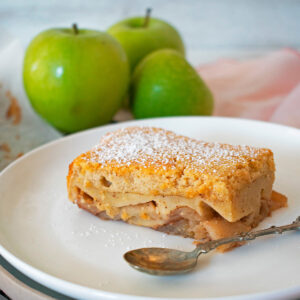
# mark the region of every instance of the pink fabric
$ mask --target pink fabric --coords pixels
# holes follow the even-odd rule
[[[222,60],[197,67],[197,70],[201,76],[210,88],[214,95],[215,101],[214,115],[219,116],[225,116],[247,118],[275,122],[300,128],[300,53],[291,49],[284,49],[259,58],[244,61],[228,60]]]

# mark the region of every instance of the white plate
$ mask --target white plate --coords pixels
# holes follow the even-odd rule
[[[184,299],[195,298],[199,299],[225,297],[229,299],[286,299],[293,296],[300,296],[300,232],[289,233],[277,238],[268,237],[253,242],[226,254],[212,254],[201,257],[198,266],[194,272],[185,275],[169,277],[155,277],[138,272],[132,269],[123,261],[122,254],[129,249],[147,246],[160,246],[188,250],[193,249],[192,240],[170,236],[144,228],[132,226],[119,222],[103,221],[79,209],[67,200],[66,181],[68,165],[76,156],[92,147],[105,132],[131,125],[148,125],[166,128],[191,137],[207,140],[268,147],[274,151],[277,168],[275,189],[287,195],[289,199],[289,207],[276,212],[262,223],[260,227],[283,224],[294,220],[300,213],[299,177],[300,173],[300,130],[267,123],[235,119],[204,117],[187,117],[185,118],[168,118],[137,121],[102,127],[66,137],[42,147],[26,155],[3,171],[0,177],[0,253],[14,266],[37,281],[51,288],[76,298],[91,299],[99,298],[116,299],[151,299]]]

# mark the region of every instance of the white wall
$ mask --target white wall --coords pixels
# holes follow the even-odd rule
[[[287,46],[291,47],[300,48],[300,1],[296,0],[176,0],[79,0],[72,1],[60,0],[45,1],[23,0],[14,1],[6,0],[0,0],[0,28],[10,32],[21,39],[23,45],[26,45],[35,34],[44,29],[51,27],[68,26],[74,22],[78,23],[80,27],[89,27],[104,30],[110,25],[123,18],[143,14],[146,7],[153,7],[153,16],[165,19],[175,25],[182,34],[188,49],[189,53],[198,52],[214,54],[218,56],[235,52],[262,52]]]

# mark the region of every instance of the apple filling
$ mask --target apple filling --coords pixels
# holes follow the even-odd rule
[[[273,191],[272,201],[261,199],[259,209],[235,222],[229,222],[204,202],[200,196],[192,199],[176,196],[158,196],[142,195],[130,193],[118,193],[104,192],[100,194],[92,190],[88,191],[77,186],[76,189],[76,198],[78,206],[103,219],[122,220],[130,224],[148,227],[170,234],[193,238],[199,241],[205,241],[212,240],[248,231],[259,223],[263,219],[270,214],[271,210],[284,206],[287,198]],[[224,251],[236,245],[223,246],[219,250]]]

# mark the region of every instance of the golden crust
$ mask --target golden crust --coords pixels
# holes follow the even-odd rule
[[[209,143],[182,136],[163,129],[150,127],[128,127],[105,135],[97,146],[81,156],[82,159],[97,163],[88,165],[93,168],[103,167],[119,173],[123,175],[132,171],[139,169],[146,174],[161,173],[172,175],[187,172],[191,175],[198,177],[199,172],[216,177],[224,177],[228,178],[235,170],[239,170],[238,177],[245,177],[246,181],[250,175],[255,176],[255,172],[262,169],[266,163],[274,170],[274,163],[272,157],[272,151],[268,149],[245,146],[235,146],[227,144],[217,143]]]
[[[160,186],[152,191],[153,194],[161,194],[161,190],[171,189],[170,193],[174,194],[174,186],[176,186],[176,194],[191,198],[204,192],[203,189],[211,188],[211,185],[218,184],[214,188],[218,189],[219,184],[226,184],[234,189],[243,184],[251,182],[262,175],[275,169],[272,150],[245,146],[235,146],[218,143],[208,143],[184,137],[163,129],[148,127],[129,127],[105,135],[94,149],[79,156],[73,163],[81,166],[82,172],[88,171],[95,172],[100,169],[121,176],[128,176],[135,173],[148,176],[155,175],[163,179]],[[205,180],[207,186],[203,185]],[[136,147],[131,147],[132,143]]]

